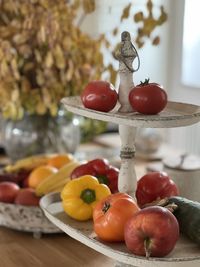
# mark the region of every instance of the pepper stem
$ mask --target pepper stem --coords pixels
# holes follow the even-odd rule
[[[80,197],[85,203],[89,204],[95,201],[96,199],[96,197],[95,190],[90,189],[86,189],[82,191]]]

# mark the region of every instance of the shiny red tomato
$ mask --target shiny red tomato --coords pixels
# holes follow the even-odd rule
[[[167,96],[166,92],[162,89],[162,86],[156,83],[149,83],[149,82],[148,78],[145,82],[138,85],[131,90],[129,96],[129,101],[133,109],[134,110],[140,113],[148,115],[152,115],[157,114],[162,111],[165,107],[167,103]]]
[[[112,242],[115,241],[124,241],[124,227],[126,223],[136,212],[140,210],[137,204],[132,197],[127,194],[123,193],[116,193],[110,195],[101,201],[97,203],[93,211],[94,230],[98,237],[104,241]]]
[[[81,99],[84,106],[87,108],[99,111],[108,112],[114,108],[117,102],[118,96],[118,95],[114,87],[111,83],[104,81],[92,81],[88,83],[88,84],[84,89],[81,95]]]
[[[167,197],[178,195],[179,193],[178,189],[176,185],[170,177],[164,172],[150,172],[140,178],[137,184],[136,195],[137,202],[140,207],[155,200],[160,199]]]

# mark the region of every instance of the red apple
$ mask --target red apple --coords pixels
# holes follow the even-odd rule
[[[14,203],[17,204],[29,206],[38,206],[39,204],[39,202],[40,198],[35,194],[35,190],[31,188],[22,188],[24,189],[20,189],[15,199]]]
[[[0,202],[11,203],[13,203],[16,196],[20,188],[16,183],[12,182],[1,182],[0,185]]]
[[[169,177],[167,173],[163,172],[149,172],[139,179],[138,184],[137,182],[136,196],[137,202],[140,207],[141,207],[146,204],[154,201],[158,199],[161,199],[166,197],[175,196],[179,194],[179,192],[178,188],[171,178]]]
[[[19,185],[20,186],[24,179],[26,179],[29,175],[31,171],[29,170],[21,170],[17,172],[1,172],[0,175],[0,182],[6,181],[9,182],[13,182]]]
[[[161,257],[165,256],[170,253],[173,249],[179,237],[179,225],[175,217],[168,209],[161,207],[155,206],[145,208],[136,213],[132,218],[128,220],[125,226],[125,243],[127,247],[130,251],[136,255],[144,256],[148,257],[150,256],[157,257]]]
[[[21,186],[23,188],[28,188],[29,186],[29,176],[27,177],[22,181]]]

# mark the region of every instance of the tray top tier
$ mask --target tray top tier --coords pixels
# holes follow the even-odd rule
[[[143,115],[136,112],[123,113],[118,111],[119,105],[116,106],[112,111],[108,112],[101,112],[85,108],[82,104],[81,100],[79,96],[75,96],[73,97],[69,97],[63,98],[61,102],[62,102],[67,110],[76,114],[84,116],[90,118],[114,123],[124,125],[136,127],[149,128],[169,128],[185,126],[191,125],[196,123],[200,121],[200,107],[195,105],[183,103],[173,102],[168,101],[166,108],[162,112],[157,115]]]

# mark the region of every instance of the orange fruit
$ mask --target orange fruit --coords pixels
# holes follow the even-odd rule
[[[73,156],[70,154],[58,154],[56,155],[51,157],[48,161],[48,165],[51,166],[55,167],[55,168],[59,169],[68,163],[73,160]]]
[[[30,174],[28,178],[28,183],[29,187],[34,188],[36,188],[39,184],[42,181],[49,176],[57,172],[59,170],[56,168],[51,166],[45,165],[44,166],[40,166],[34,169]]]

